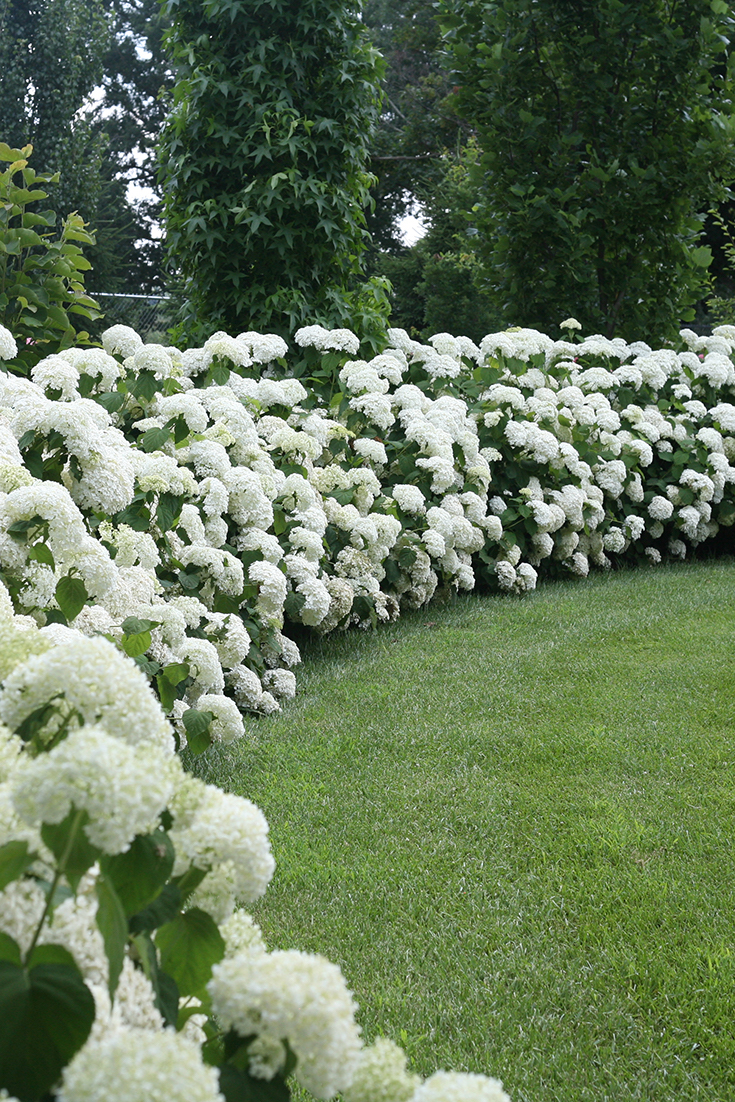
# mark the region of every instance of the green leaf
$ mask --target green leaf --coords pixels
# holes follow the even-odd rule
[[[183,906],[193,894],[202,882],[210,869],[202,869],[192,866],[185,873],[178,877],[173,881],[180,893]]]
[[[160,626],[160,621],[152,621],[148,619],[144,619],[134,616],[128,616],[120,625],[122,630],[125,635],[134,635],[146,632],[150,632],[153,628]]]
[[[155,938],[160,954],[161,968],[175,979],[181,996],[192,996],[200,993],[211,976],[212,967],[224,957],[225,943],[213,918],[203,910],[192,908],[158,929]]]
[[[0,931],[0,960],[9,961],[19,965],[22,963],[21,950],[17,943],[11,936],[4,932]]]
[[[189,749],[196,755],[203,753],[211,745],[212,739],[210,731],[210,727],[214,717],[213,713],[190,708],[183,713],[182,719],[186,733]]]
[[[13,840],[0,847],[0,890],[4,889],[9,883],[19,878],[38,857],[34,852],[28,852],[28,841]]]
[[[55,594],[59,607],[66,617],[68,622],[72,621],[82,609],[89,598],[84,582],[79,578],[68,575],[59,580],[56,587]]]
[[[270,1080],[260,1079],[250,1076],[247,1071],[240,1069],[229,1063],[224,1063],[219,1071],[219,1088],[224,1097],[226,1102],[290,1102],[291,1094],[287,1084],[280,1074]]]
[[[184,497],[168,492],[160,493],[156,514],[156,520],[161,532],[167,532],[172,530],[178,521],[184,502]]]
[[[124,635],[121,641],[121,645],[125,653],[130,657],[134,658],[144,654],[150,648],[152,639],[150,631],[142,631],[142,632],[130,635]]]
[[[179,991],[174,979],[161,970],[158,963],[156,949],[148,933],[140,933],[132,939],[139,955],[140,963],[154,990],[155,1004],[162,1016],[166,1025],[171,1027],[176,1028],[178,1017]]]
[[[122,969],[128,936],[128,923],[124,908],[111,880],[103,874],[98,877],[95,886],[98,903],[96,923],[102,935],[109,966],[109,991],[113,999]]]
[[[147,933],[173,920],[180,909],[182,901],[182,895],[180,890],[174,883],[167,883],[156,898],[148,905],[130,918],[129,929],[132,934]]]
[[[89,821],[88,813],[72,807],[69,813],[63,821],[57,824],[43,823],[41,827],[41,838],[55,856],[60,867],[75,890],[84,874],[97,860],[101,852],[90,843],[83,828]]]
[[[46,543],[36,543],[28,550],[28,560],[32,561],[36,561],[50,566],[52,570],[55,569],[55,561],[52,552]]]
[[[143,450],[148,453],[161,449],[170,438],[170,430],[163,428],[151,428],[144,432],[140,438],[140,444]]]
[[[174,850],[168,834],[160,828],[149,835],[135,837],[127,852],[110,856],[103,856],[100,863],[104,875],[114,887],[127,916],[136,915],[156,899],[171,873],[174,863]]]
[[[139,373],[132,386],[132,392],[135,397],[144,401],[150,402],[159,388],[159,383],[152,371],[144,370]]]
[[[119,411],[125,400],[125,394],[118,392],[112,392],[94,395],[94,400],[109,412],[112,413]]]
[[[62,1070],[88,1038],[95,1016],[94,1000],[77,967],[67,963],[39,963],[27,970],[10,961],[0,960],[0,1086],[24,1102],[39,1099],[54,1086]]]
[[[172,663],[164,667],[161,674],[169,683],[176,686],[189,675],[189,665],[185,662],[180,663]]]

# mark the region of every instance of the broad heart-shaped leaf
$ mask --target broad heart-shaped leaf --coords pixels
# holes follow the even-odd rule
[[[62,867],[67,878],[75,890],[84,874],[100,856],[100,851],[90,843],[83,828],[89,822],[87,811],[79,812],[73,806],[64,820],[57,824],[44,823],[41,828],[41,835],[44,842],[52,852]]]
[[[121,645],[126,654],[130,657],[135,658],[146,653],[151,645],[152,640],[150,631],[143,631],[139,633],[122,635]]]
[[[159,497],[156,513],[156,520],[161,532],[167,532],[172,529],[180,517],[184,501],[184,497],[170,492],[162,492]]]
[[[28,841],[13,840],[0,847],[0,890],[4,889],[9,883],[19,878],[33,862],[36,858],[36,854],[28,851]]]
[[[180,909],[182,901],[182,895],[178,886],[172,883],[167,883],[157,897],[147,906],[130,918],[129,925],[130,932],[135,935],[140,933],[152,931],[173,920]]]
[[[96,923],[102,935],[109,966],[109,991],[113,999],[123,965],[124,955],[128,937],[128,923],[124,908],[113,885],[107,877],[100,875],[95,884],[98,906],[96,916]]]
[[[89,597],[83,581],[78,577],[66,576],[61,578],[57,584],[55,594],[59,607],[70,623],[75,618],[84,606]]]
[[[219,962],[224,956],[225,944],[216,924],[209,914],[197,908],[178,915],[174,920],[159,928],[156,934],[156,943],[159,949],[162,969],[175,979],[181,995],[189,996],[198,994],[210,978],[213,965]]]
[[[157,427],[146,430],[140,438],[140,444],[143,450],[149,453],[158,450],[163,447],[170,437],[170,430]]]
[[[212,744],[212,738],[210,730],[211,724],[214,717],[213,713],[190,708],[183,713],[182,719],[186,732],[189,749],[196,755],[203,753]]]
[[[52,1088],[64,1067],[87,1039],[95,1017],[94,1000],[77,967],[71,963],[40,962],[27,969],[8,961],[0,960],[0,1087],[23,1102],[34,1102]],[[57,946],[47,946],[46,950],[57,950]]]
[[[270,1080],[259,1079],[251,1076],[245,1071],[226,1063],[219,1069],[219,1086],[226,1102],[290,1102],[291,1093],[284,1079],[279,1074]]]
[[[127,916],[134,915],[141,911],[156,899],[171,873],[174,863],[174,851],[169,837],[164,830],[158,829],[150,835],[136,837],[127,852],[102,858],[100,863],[105,878],[112,883]]]

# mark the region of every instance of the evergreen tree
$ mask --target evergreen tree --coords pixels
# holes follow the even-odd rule
[[[366,332],[376,328],[386,308],[382,286],[363,281],[361,260],[367,244],[364,212],[369,203],[368,145],[380,102],[380,58],[367,41],[353,2],[336,0],[165,0],[164,11],[172,22],[169,43],[177,72],[173,111],[163,132],[160,154],[170,255],[180,274],[189,316],[184,331],[264,329],[286,332],[306,322],[353,326]]]

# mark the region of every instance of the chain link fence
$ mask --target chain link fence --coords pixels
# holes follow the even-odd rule
[[[115,324],[124,324],[134,329],[145,342],[168,343],[167,330],[172,325],[175,309],[173,301],[170,297],[163,295],[140,295],[120,293],[106,293],[96,292],[91,295],[99,304],[104,314],[102,321],[102,328],[107,328]]]

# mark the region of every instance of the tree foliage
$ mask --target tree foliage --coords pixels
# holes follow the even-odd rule
[[[482,280],[482,270],[476,249],[477,229],[468,216],[478,199],[478,190],[471,177],[478,155],[477,145],[471,140],[459,154],[445,156],[440,162],[444,175],[425,199],[423,214],[428,227],[427,233],[411,247],[392,253],[384,252],[377,259],[375,267],[391,281],[392,325],[406,328],[411,335],[425,340],[440,331],[465,335],[478,342],[488,333],[500,327],[500,320]]]
[[[588,329],[665,340],[692,312],[706,285],[710,249],[698,244],[706,210],[722,199],[734,171],[730,41],[735,23],[724,0],[509,0],[487,3],[476,0],[442,0],[441,7],[456,75],[458,109],[474,123],[483,154],[477,169],[483,192],[476,213],[488,289],[507,323],[553,330],[560,318],[572,313]]]
[[[400,222],[405,215],[430,200],[446,171],[446,156],[460,148],[471,127],[447,106],[451,88],[450,76],[442,61],[441,29],[434,6],[423,0],[365,0],[361,17],[373,42],[385,59],[384,102],[370,151],[370,168],[376,177],[374,209],[368,213],[368,225],[375,248],[395,253],[402,250]]]
[[[156,143],[166,115],[165,94],[174,83],[162,41],[166,23],[158,0],[102,0],[109,27],[107,45],[102,57],[101,97],[92,122],[94,132],[100,136],[102,145],[101,188],[95,224],[97,244],[87,251],[94,268],[88,284],[96,290],[134,292],[159,290],[163,281],[163,250],[160,232],[161,202],[156,192]],[[131,197],[130,185],[137,190]]]
[[[84,108],[102,73],[102,56],[107,36],[102,0],[0,0],[0,137],[14,149],[33,144],[35,158],[49,173],[60,173],[59,182],[54,186],[53,201],[59,212],[77,211],[88,221],[94,217],[100,189],[100,144],[95,141]]]
[[[369,203],[368,142],[380,105],[380,61],[355,14],[355,5],[345,0],[306,0],[298,5],[280,0],[164,0],[164,11],[173,21],[168,41],[177,70],[173,109],[159,146],[170,256],[180,272],[189,315],[184,329],[193,335],[196,325],[233,331],[258,328],[286,332],[307,321],[369,329],[384,313],[385,299],[381,284],[361,282],[361,259],[367,240],[364,212]]]
[[[30,145],[15,150],[0,142],[0,215],[0,324],[10,331],[18,345],[18,354],[9,364],[13,373],[26,374],[40,359],[84,341],[88,334],[73,322],[91,321],[99,316],[96,303],[85,294],[84,273],[91,267],[80,247],[95,242],[77,213],[68,214],[57,233],[59,220],[54,209],[37,209],[49,195],[45,188],[59,182],[55,176],[38,173],[27,164],[33,150]]]

